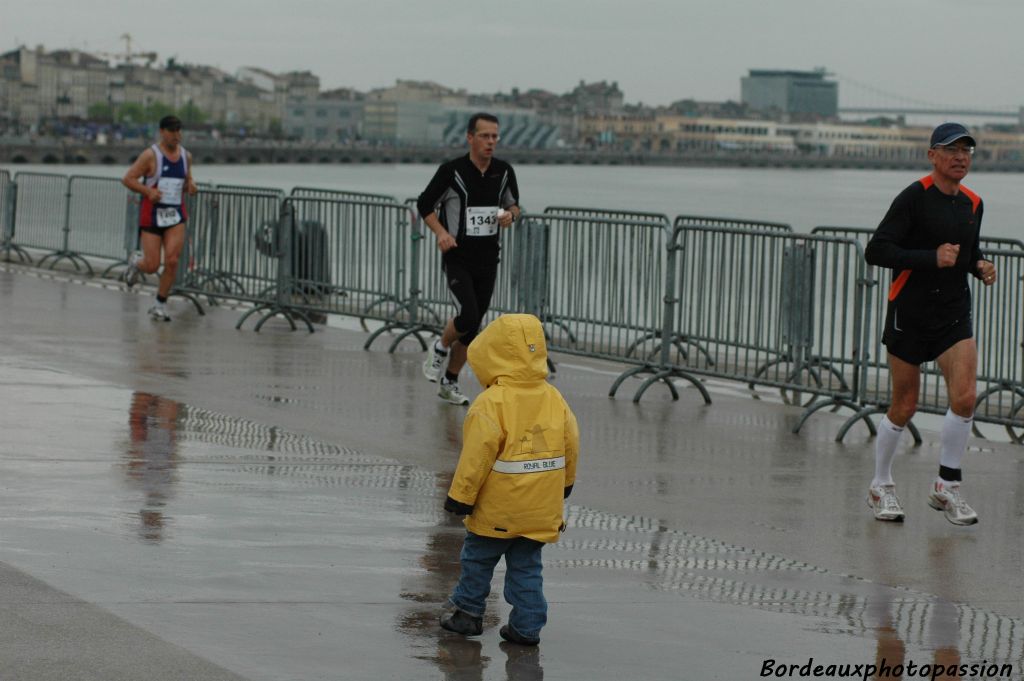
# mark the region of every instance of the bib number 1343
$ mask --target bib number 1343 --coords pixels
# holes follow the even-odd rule
[[[467,236],[490,236],[498,233],[498,207],[466,207],[466,232]]]

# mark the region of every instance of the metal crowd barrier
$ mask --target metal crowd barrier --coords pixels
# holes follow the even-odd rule
[[[72,176],[69,180],[69,198],[67,234],[68,238],[66,248],[77,257],[87,256],[118,261],[125,257],[125,245],[123,237],[126,225],[130,222],[138,224],[137,210],[132,214],[131,192],[117,179],[96,177]],[[92,269],[87,260],[83,259],[91,273]]]
[[[388,322],[397,313],[406,291],[406,272],[407,254],[412,218],[407,207],[396,203],[313,198],[287,197],[283,204],[279,236],[285,275],[279,279],[277,304],[269,307],[261,322],[275,313],[297,313],[308,321],[308,313],[349,315]]]
[[[972,279],[975,332],[979,353],[978,396],[975,414],[976,421],[1003,424],[1013,439],[1020,439],[1014,428],[1024,427],[1024,403],[1018,403],[1013,396],[1024,396],[1022,385],[1021,355],[1024,332],[1021,322],[1021,271],[1020,258],[1024,258],[1024,243],[1018,240],[995,237],[981,237],[980,244],[983,252],[996,262],[999,281],[990,289]],[[865,312],[866,335],[858,413],[845,422],[838,432],[837,439],[841,441],[858,419],[863,419],[874,434],[873,426],[867,416],[886,412],[891,402],[891,384],[885,348],[881,341],[891,274],[887,269],[867,265],[866,276],[871,285]],[[922,365],[918,412],[944,414],[949,406],[943,375],[935,362]],[[812,234],[853,238],[865,247],[875,230],[855,227],[820,226],[813,229]],[[916,443],[923,442],[912,421],[909,427]]]
[[[278,241],[281,200],[274,194],[242,193],[214,190],[201,190],[191,203],[187,225],[187,240],[180,259],[175,292],[195,297],[202,296],[212,303],[221,299],[250,302],[258,305],[274,303],[278,298],[279,262],[282,256]]]
[[[672,223],[662,214],[554,206],[539,214],[528,214],[502,234],[502,261],[488,319],[505,312],[531,312],[543,319],[552,350],[633,364],[613,383],[612,395],[629,375],[652,374],[636,389],[635,401],[655,382],[664,381],[675,398],[674,376],[692,382],[708,403],[711,399],[697,376],[712,376],[778,388],[806,407],[796,430],[818,409],[848,407],[856,412],[840,429],[838,440],[861,418],[874,433],[869,415],[884,410],[889,400],[890,378],[880,340],[889,276],[865,263],[862,250],[873,230],[845,227],[818,227],[809,235],[794,234],[787,224],[679,215]],[[366,348],[382,333],[399,332],[390,349],[412,334],[426,348],[421,332],[437,333],[450,313],[451,302],[436,244],[419,219],[412,199],[401,205],[386,195],[300,187],[287,197],[277,189],[225,185],[189,198],[188,236],[175,293],[208,299],[244,301],[255,306],[238,321],[263,310],[257,329],[271,316],[282,312],[294,328],[296,315],[312,330],[309,314],[342,314],[385,322],[367,341]],[[5,252],[27,257],[21,246],[48,252],[39,263],[70,259],[77,269],[85,257],[120,260],[138,245],[138,198],[113,179],[33,173],[0,173],[0,237]],[[982,246],[1001,274],[995,287],[973,286],[979,361],[976,421],[1003,425],[1015,441],[1024,437],[1024,276],[1024,241],[983,237]],[[947,408],[945,386],[935,366],[923,367],[920,411],[942,414]]]
[[[979,353],[977,397],[974,416],[976,421],[1001,424],[1014,441],[1024,444],[1024,434],[1015,429],[1024,429],[1024,248],[1011,250],[984,250],[985,257],[996,265],[997,282],[988,288],[976,280],[972,283],[975,330]],[[936,397],[932,395],[931,402],[938,405]]]
[[[789,224],[783,223],[719,217],[688,215],[677,215],[673,224],[674,228],[689,226],[722,227],[740,229],[748,229],[766,231],[792,232],[792,228]]]
[[[799,396],[806,394],[818,399],[807,408],[812,413],[823,403],[856,408],[864,337],[863,320],[865,269],[861,246],[853,240],[772,230],[677,224],[667,245],[669,260],[665,282],[665,324],[658,362],[625,371],[612,387],[612,395],[628,376],[651,373],[636,391],[634,402],[655,382],[664,381],[677,398],[671,379],[678,376],[692,382],[711,401],[694,376],[703,375],[777,387]]]
[[[641,361],[636,351],[639,344],[657,336],[662,330],[662,284],[665,270],[667,230],[663,220],[630,220],[543,213],[524,217],[531,232],[547,245],[543,260],[549,271],[533,277],[536,293],[532,294],[549,338],[549,348],[564,352],[633,363]]]
[[[392,203],[397,203],[396,198],[390,195],[344,190],[303,186],[297,186],[292,189],[290,196],[294,198],[317,198],[343,200],[370,201],[374,201]]]
[[[547,214],[554,214],[577,217],[607,219],[611,220],[650,221],[663,222],[668,229],[671,222],[666,214],[661,213],[625,210],[593,208],[574,206],[556,206],[547,206],[543,212]]]
[[[65,249],[69,204],[69,178],[63,175],[28,172],[20,172],[15,175],[14,182],[16,187],[15,202],[14,232],[19,247],[40,250],[49,252],[36,264],[41,265],[45,259],[61,254]]]
[[[21,262],[31,264],[32,260],[25,250],[13,242],[15,235],[16,187],[12,180],[9,172],[5,170],[0,170],[0,249],[5,255],[5,260],[11,261],[11,253],[16,254]]]
[[[210,188],[220,191],[236,194],[250,194],[274,196],[283,200],[285,194],[284,190],[279,188],[232,184],[214,184]]]

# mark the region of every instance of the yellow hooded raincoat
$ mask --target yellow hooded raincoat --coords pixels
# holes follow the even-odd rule
[[[524,537],[548,543],[557,541],[563,525],[563,501],[574,485],[579,438],[576,420],[561,394],[547,382],[547,351],[541,322],[528,314],[506,314],[494,320],[468,347],[468,361],[485,390],[473,403],[464,422],[463,446],[448,499],[472,510],[465,520],[466,529],[478,535],[502,538]]]

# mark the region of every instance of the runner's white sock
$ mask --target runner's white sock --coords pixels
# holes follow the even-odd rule
[[[944,418],[941,436],[941,445],[940,466],[960,470],[962,462],[974,417],[962,417],[948,409]]]
[[[877,430],[875,453],[875,474],[871,486],[888,485],[894,484],[892,476],[892,464],[900,437],[904,431],[903,427],[897,426],[890,421],[886,415],[882,418]]]

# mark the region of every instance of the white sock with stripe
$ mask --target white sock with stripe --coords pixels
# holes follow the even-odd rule
[[[886,415],[882,419],[878,426],[875,447],[875,474],[871,486],[890,485],[894,484],[892,476],[892,464],[898,443],[904,429],[891,422]]]
[[[962,417],[948,409],[943,421],[943,425],[941,433],[941,446],[940,463],[942,467],[959,470],[962,466],[962,462],[973,421],[973,417]]]

